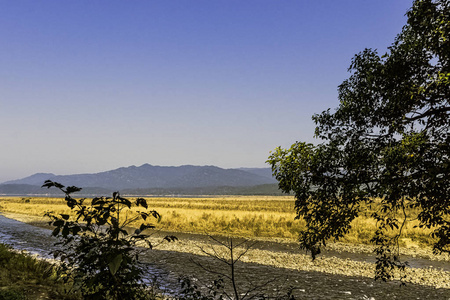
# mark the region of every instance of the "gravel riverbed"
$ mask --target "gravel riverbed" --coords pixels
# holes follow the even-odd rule
[[[343,244],[332,244],[322,255],[312,262],[310,256],[300,251],[293,241],[262,239],[257,241],[236,266],[236,275],[240,292],[244,293],[255,288],[272,297],[280,296],[292,287],[296,299],[443,299],[450,299],[450,264],[446,256],[438,257],[432,255],[429,250],[419,249],[402,249],[403,253],[416,267],[406,269],[406,286],[401,286],[399,281],[384,282],[374,281],[374,264],[370,246],[350,246]],[[224,248],[213,244],[208,236],[196,234],[175,233],[180,241],[173,243],[161,243],[143,257],[151,266],[154,273],[168,294],[179,288],[178,279],[182,276],[190,276],[200,286],[207,286],[217,277],[217,273],[229,274],[229,267],[219,260],[206,256],[204,252],[216,251],[217,255],[226,257],[227,253]],[[45,219],[21,214],[2,213],[4,217],[39,226],[46,227]],[[48,249],[43,243],[45,233],[39,231],[37,247]],[[11,234],[11,228],[6,228],[2,225],[0,229],[0,238]],[[23,245],[34,241],[20,241],[20,237],[17,236],[11,240],[24,249]],[[155,235],[155,242],[167,233],[161,232]],[[237,247],[236,254],[246,249]],[[32,239],[30,233],[25,239]],[[26,230],[19,235],[26,235]],[[236,242],[241,241],[237,237]]]

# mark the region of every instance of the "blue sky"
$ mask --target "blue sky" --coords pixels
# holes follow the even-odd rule
[[[288,147],[296,141],[314,142],[312,115],[337,106],[337,86],[349,76],[347,69],[353,56],[365,48],[376,48],[383,54],[406,22],[405,13],[413,2],[404,0],[361,0],[273,1],[260,0],[106,1],[45,1],[0,1],[0,182],[24,177],[40,171],[61,174],[100,172],[118,167],[148,163],[155,165],[215,165],[226,168],[239,167],[268,167],[265,163],[270,151],[278,146]]]

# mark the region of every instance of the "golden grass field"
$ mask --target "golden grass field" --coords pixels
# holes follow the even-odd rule
[[[260,237],[296,239],[299,231],[304,225],[303,220],[295,220],[294,203],[294,196],[222,196],[214,197],[176,198],[150,197],[146,198],[149,208],[160,213],[162,217],[156,228],[168,231],[216,234],[238,236],[250,238]],[[65,204],[64,198],[42,198],[0,197],[0,211],[26,214],[36,216],[43,216],[48,210],[58,214],[71,214],[70,210]],[[358,218],[354,220],[350,231],[341,242],[356,244],[368,244],[376,228],[376,222],[370,217],[370,212],[377,208],[376,204],[364,209]],[[431,229],[414,228],[418,223],[414,219],[417,215],[417,211],[408,210],[409,219],[403,231],[401,246],[410,247],[429,246],[433,241],[430,235]],[[139,210],[133,206],[132,211]]]
[[[306,224],[301,220],[295,220],[294,201],[293,196],[222,196],[216,197],[178,198],[146,197],[149,209],[158,211],[162,216],[159,222],[155,221],[156,228],[168,231],[243,237],[261,241],[276,241],[282,243],[295,241],[300,230]],[[313,271],[350,276],[373,277],[375,264],[341,258],[322,256],[314,261],[306,254],[253,249],[241,260],[245,262],[297,270]],[[31,223],[46,220],[43,216],[48,210],[56,214],[73,214],[62,198],[42,198],[0,197],[0,211],[8,217]],[[376,227],[375,221],[369,217],[371,212],[380,206],[375,204],[364,209],[358,218],[354,220],[349,234],[339,243],[328,243],[327,248],[331,250],[360,253],[373,253],[373,246],[368,245]],[[448,256],[434,256],[429,247],[433,241],[429,235],[431,231],[413,227],[418,223],[414,220],[418,211],[408,210],[409,220],[404,229],[400,252],[404,254],[434,260],[448,261]],[[422,269],[406,270],[406,282],[450,289],[449,277],[450,272],[430,268]],[[202,255],[198,249],[210,247],[210,242],[200,240],[191,240],[187,238],[175,243],[162,243],[156,248],[172,252],[181,252]],[[135,214],[140,208],[132,207],[131,214]],[[177,255],[177,264],[181,263]]]

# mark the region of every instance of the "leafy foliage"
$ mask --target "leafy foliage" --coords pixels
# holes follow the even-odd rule
[[[154,228],[153,224],[146,222],[151,218],[158,220],[161,216],[155,211],[148,211],[148,207],[145,199],[139,198],[133,203],[129,200],[120,196],[118,192],[113,193],[112,197],[94,197],[90,203],[84,199],[75,199],[70,195],[82,189],[72,186],[66,187],[59,183],[47,180],[42,187],[56,187],[65,193],[65,200],[68,207],[76,212],[76,220],[71,220],[68,214],[55,215],[49,212],[45,214],[52,220],[48,223],[55,227],[52,234],[60,238],[61,250],[54,251],[53,255],[62,261],[67,279],[71,278],[82,293],[85,299],[148,299],[142,279],[145,272],[144,266],[139,260],[139,255],[143,248],[136,248],[143,243],[152,249],[152,243],[147,239],[151,236],[145,233],[146,229]],[[125,227],[136,221],[141,221],[140,227],[130,234]],[[133,204],[144,209],[136,215],[128,214],[126,210],[130,209]],[[166,241],[175,241],[176,237],[167,235]]]
[[[433,250],[437,253],[450,253],[450,65],[450,2],[446,0],[416,0],[407,14],[408,22],[389,49],[382,57],[374,50],[366,49],[354,57],[349,70],[352,75],[339,86],[339,106],[333,114],[328,110],[312,117],[317,125],[315,135],[324,142],[316,146],[300,142],[293,144],[290,149],[277,148],[268,159],[282,191],[295,193],[297,217],[307,220],[307,228],[300,233],[301,247],[310,250],[314,259],[329,238],[339,239],[349,231],[352,222],[361,211],[362,204],[371,204],[377,197],[381,203],[381,209],[371,215],[377,220],[378,228],[372,240],[376,245],[377,262],[376,277],[385,280],[391,278],[392,269],[405,267],[405,263],[400,261],[396,247],[407,217],[404,209],[409,207],[421,209],[418,218],[421,227],[434,228],[433,235],[436,240]]]

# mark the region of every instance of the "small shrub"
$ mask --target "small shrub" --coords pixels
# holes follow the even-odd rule
[[[148,299],[149,295],[142,280],[145,273],[145,268],[139,260],[139,256],[144,249],[136,247],[144,243],[150,248],[153,248],[148,236],[145,231],[155,227],[147,221],[151,218],[157,220],[161,217],[155,210],[149,211],[145,198],[137,198],[134,204],[145,210],[133,215],[128,213],[133,203],[129,200],[120,196],[118,192],[113,193],[113,197],[95,197],[89,203],[83,199],[73,199],[71,194],[82,189],[72,186],[66,187],[59,183],[47,180],[42,187],[56,187],[66,194],[65,200],[68,207],[75,212],[76,219],[71,221],[68,214],[55,215],[49,211],[45,214],[52,220],[48,223],[55,227],[52,234],[60,238],[59,245],[62,249],[53,252],[54,257],[60,259],[63,263],[61,267],[68,280],[72,279],[76,288],[80,291],[85,299]],[[141,221],[140,227],[130,234],[124,228],[136,221]],[[177,238],[173,236],[166,236],[164,240],[173,241]]]

